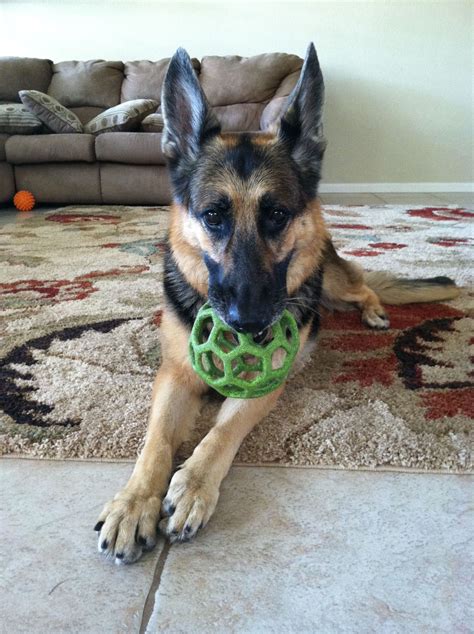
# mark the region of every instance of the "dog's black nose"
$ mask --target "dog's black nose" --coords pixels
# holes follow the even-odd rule
[[[264,311],[256,310],[242,309],[238,308],[235,304],[231,304],[228,309],[226,322],[231,327],[238,332],[255,335],[266,329],[270,322],[270,321],[264,313]]]

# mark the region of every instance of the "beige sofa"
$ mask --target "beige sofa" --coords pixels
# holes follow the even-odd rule
[[[89,134],[52,134],[45,131],[40,134],[14,135],[0,134],[0,203],[9,204],[15,191],[26,189],[32,192],[40,203],[166,204],[170,202],[170,189],[164,157],[161,150],[161,133],[145,131],[103,133],[96,136]],[[84,124],[108,108],[131,99],[150,98],[160,102],[162,83],[169,60],[122,62],[97,60],[82,62],[75,61],[54,63],[48,59],[0,58],[0,103],[19,102],[18,90],[34,89],[51,95],[76,114]],[[237,56],[209,56],[192,62],[204,91],[224,130],[247,131],[266,129],[279,113],[298,78],[303,61],[295,55],[276,53],[244,58]]]

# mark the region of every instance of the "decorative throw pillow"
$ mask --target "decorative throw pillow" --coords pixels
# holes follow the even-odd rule
[[[157,113],[153,113],[145,117],[142,121],[140,127],[142,131],[147,132],[162,132],[164,127],[164,123],[163,116]]]
[[[54,98],[44,93],[34,90],[22,90],[18,93],[23,104],[46,125],[48,129],[55,133],[79,133],[83,132],[83,126],[78,117],[72,112],[63,106]]]
[[[84,129],[86,133],[98,134],[106,132],[119,131],[129,131],[138,129],[141,121],[148,115],[155,111],[158,106],[158,102],[150,99],[137,99],[120,104],[109,109],[98,115],[86,124]]]
[[[4,104],[0,104],[0,133],[12,134],[34,134],[40,132],[43,125],[41,121],[34,115],[21,103],[8,103]]]

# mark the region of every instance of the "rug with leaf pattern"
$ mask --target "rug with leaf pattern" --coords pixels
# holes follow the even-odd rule
[[[143,440],[153,379],[160,362],[159,333],[162,303],[162,257],[169,215],[165,207],[78,206],[21,214],[0,228],[0,443],[2,454],[58,458],[135,458]],[[293,376],[277,408],[247,437],[237,457],[237,462],[355,468],[397,468],[462,472],[470,469],[474,396],[472,300],[472,210],[453,207],[402,206],[324,206],[324,213],[341,254],[371,269],[386,270],[413,277],[449,275],[463,287],[462,296],[450,303],[387,307],[392,324],[389,331],[375,332],[363,327],[356,312],[325,314],[317,348],[303,371]],[[186,456],[212,423],[219,401],[207,399],[192,437],[180,450],[180,457]]]

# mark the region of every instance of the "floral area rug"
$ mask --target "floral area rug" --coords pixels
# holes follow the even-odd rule
[[[159,332],[162,300],[162,254],[168,219],[166,207],[65,207],[52,212],[24,214],[0,228],[0,399],[1,449],[4,454],[60,458],[134,458],[139,450],[144,435],[153,379],[160,361]],[[386,270],[413,277],[449,275],[465,288],[460,298],[449,303],[388,307],[392,329],[378,333],[363,327],[357,312],[325,314],[317,346],[306,368],[290,380],[278,407],[247,437],[236,459],[239,463],[266,463],[363,468],[398,468],[462,472],[471,468],[470,437],[474,404],[472,360],[473,330],[469,315],[472,226],[472,212],[455,207],[361,206],[325,206],[324,213],[341,254],[371,269]],[[215,398],[206,401],[192,439],[180,449],[183,458],[209,427],[219,405]]]

